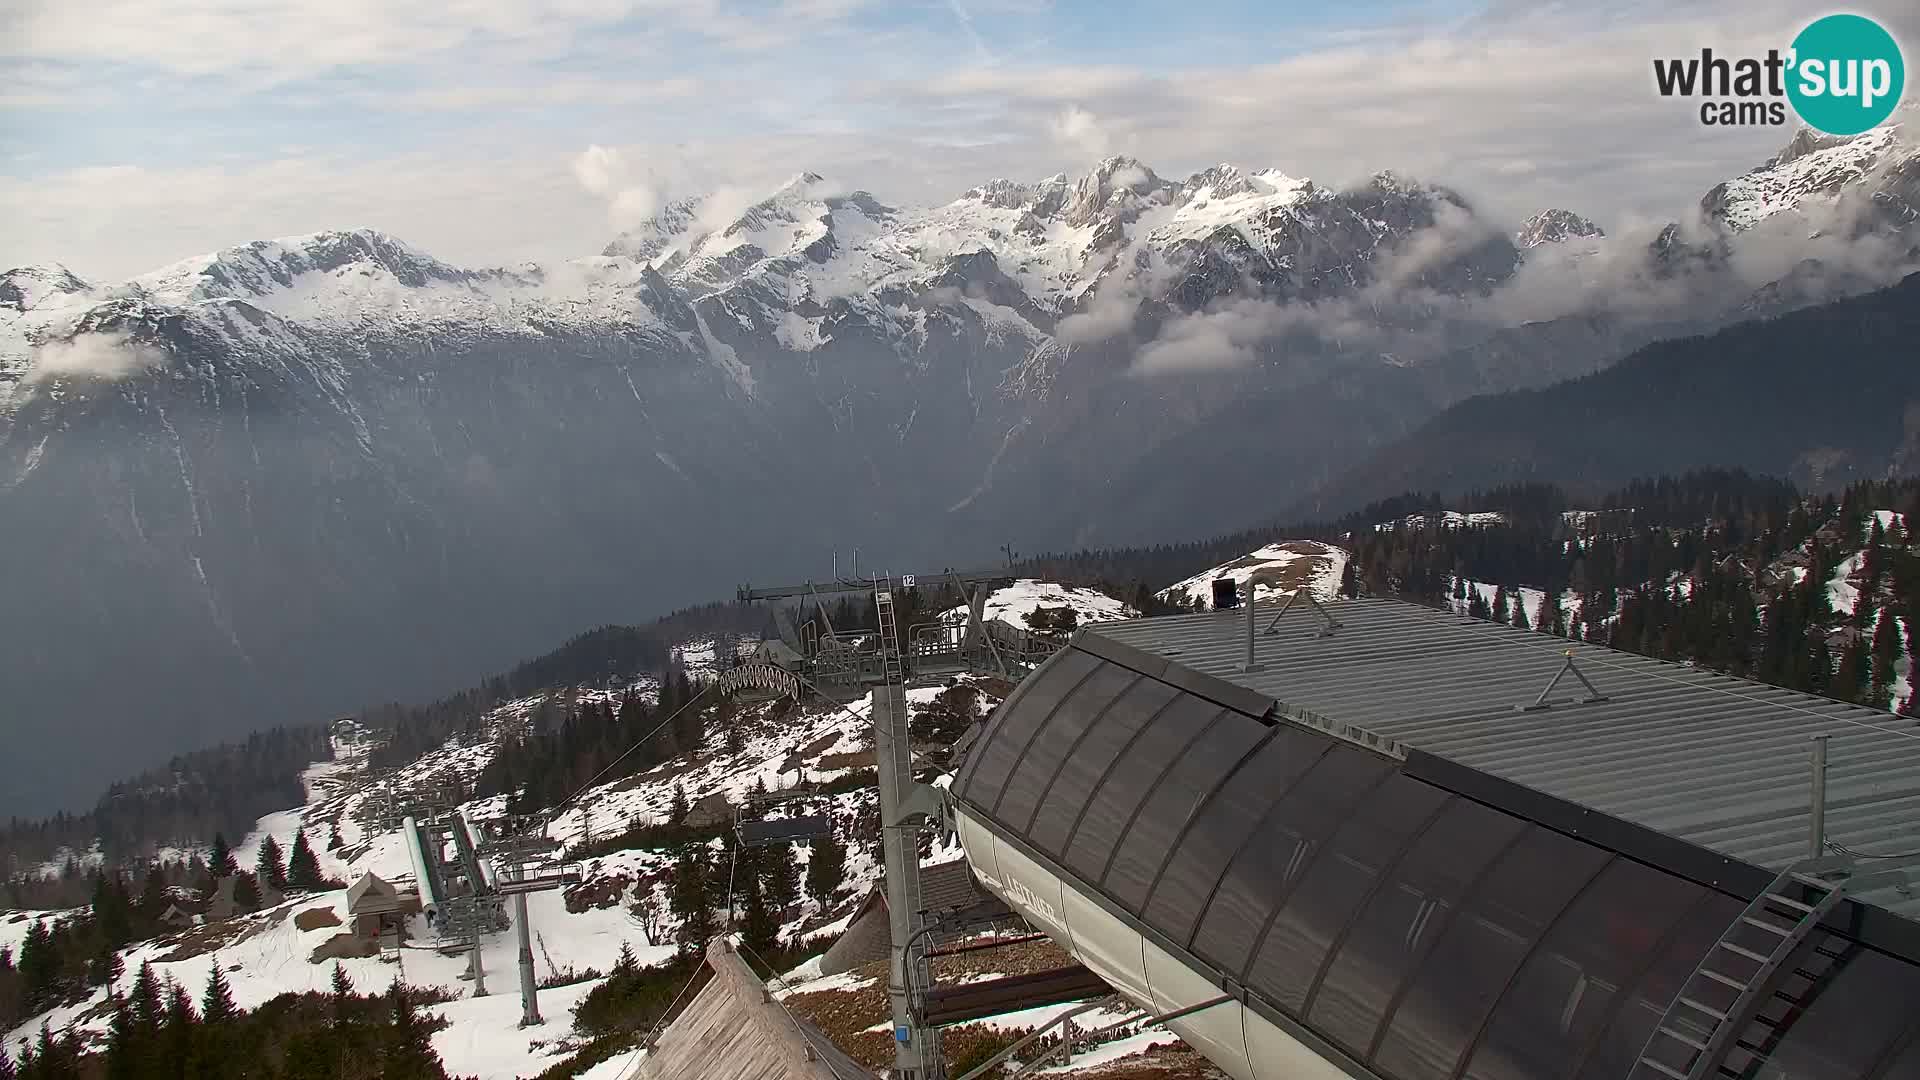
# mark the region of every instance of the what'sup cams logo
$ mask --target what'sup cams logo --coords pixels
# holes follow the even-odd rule
[[[1705,47],[1698,57],[1653,60],[1655,84],[1662,97],[1701,98],[1699,121],[1708,126],[1785,125],[1789,106],[1802,122],[1829,135],[1850,136],[1866,131],[1885,121],[1902,98],[1905,71],[1901,50],[1893,37],[1874,20],[1854,14],[1834,14],[1817,20],[1802,29],[1785,52],[1770,48],[1764,57],[1724,57]]]

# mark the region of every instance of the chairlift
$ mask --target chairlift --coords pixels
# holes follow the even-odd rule
[[[832,818],[825,815],[811,815],[798,817],[740,822],[735,830],[742,846],[755,847],[806,842],[807,843],[830,836],[832,832]]]

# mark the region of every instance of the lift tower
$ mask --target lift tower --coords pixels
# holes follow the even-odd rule
[[[1020,675],[1053,650],[1053,644],[1012,629],[983,623],[984,592],[969,587],[1012,577],[1006,571],[901,575],[898,586],[949,584],[957,586],[969,612],[965,625],[930,624],[900,635],[896,619],[895,579],[888,575],[770,588],[741,587],[740,602],[811,598],[826,632],[801,638],[777,611],[781,635],[800,658],[797,671],[824,693],[870,691],[873,703],[869,718],[874,731],[886,888],[891,938],[888,987],[895,1045],[894,1080],[944,1080],[945,1068],[936,1028],[926,1022],[910,991],[923,992],[932,985],[924,942],[918,847],[920,832],[940,813],[941,793],[913,780],[905,686],[910,678],[967,672]],[[878,625],[869,648],[865,631],[844,636],[827,619],[827,595],[866,592],[874,603]]]

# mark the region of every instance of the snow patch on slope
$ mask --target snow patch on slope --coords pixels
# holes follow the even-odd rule
[[[1324,602],[1334,600],[1350,556],[1345,549],[1317,541],[1293,540],[1268,545],[1249,554],[1183,580],[1157,594],[1162,600],[1186,606],[1206,606],[1211,604],[1212,582],[1222,577],[1234,580],[1245,600],[1245,583],[1256,573],[1281,575],[1275,584],[1261,583],[1254,600],[1266,600],[1302,588],[1308,588],[1315,598]]]
[[[1724,182],[1706,197],[1707,211],[1735,231],[1746,230],[1777,214],[1795,209],[1812,196],[1832,195],[1845,186],[1858,182],[1894,156],[1903,147],[1899,126],[1888,126],[1838,141],[1796,138],[1789,150],[1758,169]]]
[[[993,592],[984,603],[983,619],[999,620],[1024,630],[1029,628],[1028,617],[1041,608],[1069,608],[1075,612],[1080,623],[1137,618],[1141,613],[1129,605],[1095,589],[1071,587],[1030,578],[1018,580]],[[964,623],[968,616],[967,607],[959,606],[942,613],[940,619],[948,623]]]

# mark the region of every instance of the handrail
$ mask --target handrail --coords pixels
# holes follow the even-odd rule
[[[1098,1002],[1084,1004],[1060,1014],[984,1062],[953,1080],[974,1080],[995,1068],[1017,1052],[1049,1032],[1053,1028],[1064,1024],[1075,1016],[1101,1007]]]
[[[1221,996],[1154,1016],[1142,1017],[1138,1015],[1086,1034],[1086,1040],[1091,1041],[1120,1029],[1137,1024],[1143,1027],[1152,1027],[1235,1000],[1231,994]],[[1029,1075],[1048,1063],[1057,1053],[1071,1045],[1067,1039],[1046,1050],[1035,1060],[1024,1065],[1008,1080],[1018,1080]]]

